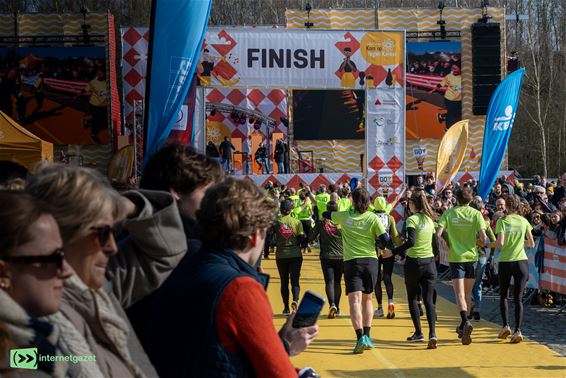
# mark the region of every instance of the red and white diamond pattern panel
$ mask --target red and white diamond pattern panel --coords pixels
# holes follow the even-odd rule
[[[212,102],[238,106],[253,111],[260,113],[275,120],[276,124],[274,129],[271,129],[269,134],[276,133],[282,133],[286,139],[288,132],[287,127],[282,123],[281,118],[288,118],[287,101],[287,94],[286,90],[276,89],[272,90],[262,89],[231,89],[215,88],[205,90],[205,101],[208,103]],[[217,112],[213,117],[209,112],[207,119],[206,141],[211,140],[218,144],[222,139],[224,135],[229,134],[233,138],[241,138],[243,143],[242,148],[243,152],[251,152],[251,138],[253,133],[260,133],[264,138],[268,136],[267,126],[264,123],[259,130],[255,130],[254,126],[248,122],[241,124],[233,120],[229,114]]]
[[[125,119],[127,123],[133,121],[133,106],[135,101],[143,100],[145,96],[145,89],[149,36],[149,28],[145,27],[125,27],[121,28],[122,42],[122,67],[124,106]]]
[[[242,176],[253,181],[257,186],[264,187],[269,181],[273,184],[278,183],[281,185],[285,185],[290,188],[299,189],[301,183],[304,185],[308,185],[315,191],[321,183],[327,186],[331,184],[339,184],[344,182],[348,182],[353,178],[361,179],[361,174],[359,173],[330,173],[318,174],[314,173],[302,174],[288,174],[266,175],[258,175]]]

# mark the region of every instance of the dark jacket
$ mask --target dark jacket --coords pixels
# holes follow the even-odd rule
[[[237,277],[246,276],[253,278],[265,286],[265,280],[255,269],[241,259],[231,250],[204,245],[199,252],[190,258],[183,261],[160,290],[151,313],[151,327],[148,333],[148,352],[160,376],[167,377],[249,377],[255,375],[249,358],[244,353],[236,354],[228,352],[222,345],[216,332],[215,317],[217,304],[225,288]]]

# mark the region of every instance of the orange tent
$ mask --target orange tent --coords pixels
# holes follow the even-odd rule
[[[9,160],[20,164],[31,170],[38,162],[47,161],[53,161],[53,144],[42,140],[21,126],[4,113],[0,111],[0,160]]]

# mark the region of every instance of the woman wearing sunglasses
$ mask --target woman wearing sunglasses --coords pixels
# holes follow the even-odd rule
[[[38,348],[38,354],[60,355],[66,354],[67,350],[60,340],[60,330],[41,318],[59,312],[63,291],[63,280],[69,277],[73,272],[64,260],[63,245],[55,219],[29,195],[19,192],[0,192],[0,268],[0,377],[15,371],[10,368],[10,348]],[[74,376],[69,370],[69,366],[64,363],[55,365],[51,362],[38,362],[38,370],[48,375],[59,377]]]
[[[124,310],[159,287],[186,252],[186,241],[176,203],[170,193],[153,191],[131,191],[122,196],[111,188],[107,180],[96,171],[79,167],[52,165],[40,169],[30,180],[26,190],[48,205],[60,228],[65,250],[65,259],[77,274],[66,280],[61,314],[51,317],[53,322],[70,330],[73,348],[96,355],[96,361],[104,377],[133,377],[158,376],[144,351],[129,322]],[[128,236],[118,242],[115,238],[115,226],[122,221]]]

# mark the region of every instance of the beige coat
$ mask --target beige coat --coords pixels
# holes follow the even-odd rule
[[[106,377],[128,377],[137,376],[158,377],[156,372],[133,330],[124,310],[159,287],[183,257],[187,250],[186,240],[177,206],[173,198],[169,193],[143,190],[126,193],[142,210],[136,218],[127,220],[125,224],[129,237],[119,243],[119,253],[110,259],[107,271],[107,284],[104,289],[109,300],[108,306],[115,315],[122,319],[129,330],[127,334],[127,347],[131,361],[125,361],[124,353],[120,353],[120,347],[107,332],[100,309],[93,290],[80,290],[66,283],[61,312],[75,327],[86,340],[89,348],[96,356],[99,367]],[[134,373],[131,367],[133,362],[144,375]]]

